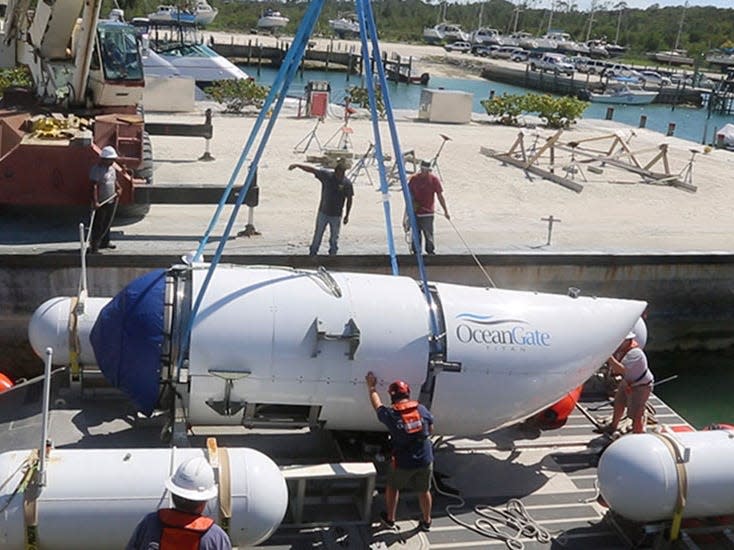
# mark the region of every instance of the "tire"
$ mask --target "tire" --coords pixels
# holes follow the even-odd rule
[[[142,156],[140,166],[132,173],[136,179],[144,179],[147,185],[152,185],[154,168],[153,162],[152,147],[150,136],[147,132],[143,132],[142,143]],[[118,210],[118,218],[132,218],[139,219],[144,217],[150,211],[150,202],[138,204],[129,204],[121,206]],[[136,192],[140,193],[141,189]]]

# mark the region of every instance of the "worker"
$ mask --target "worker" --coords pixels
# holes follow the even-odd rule
[[[89,178],[92,184],[93,198],[92,204],[94,212],[91,233],[89,253],[97,253],[101,248],[116,249],[115,245],[110,243],[110,231],[114,218],[121,189],[117,181],[117,170],[114,164],[119,157],[114,147],[108,145],[101,150],[99,162],[90,169]]]
[[[338,250],[338,241],[342,220],[341,216],[346,202],[346,210],[343,220],[344,225],[348,225],[353,199],[353,187],[351,182],[345,175],[346,165],[343,160],[339,158],[333,170],[318,169],[308,165],[295,163],[290,165],[289,170],[297,168],[314,175],[321,183],[322,187],[319,207],[314,234],[309,250],[309,256],[316,256],[320,247],[324,232],[327,224],[330,228],[329,255],[336,255]]]
[[[628,416],[632,421],[632,433],[645,433],[645,410],[647,401],[651,393],[654,381],[654,377],[648,366],[647,358],[643,350],[635,339],[637,334],[631,330],[617,349],[607,362],[611,368],[613,374],[622,376],[622,379],[615,393],[613,415],[609,424],[602,429],[605,433],[612,434],[616,431],[626,408]]]
[[[417,220],[418,232],[417,237],[419,252],[422,247],[422,240],[425,239],[425,248],[426,254],[431,255],[435,254],[434,230],[435,197],[437,198],[443,210],[444,216],[450,221],[450,217],[444,197],[441,182],[432,172],[432,162],[424,159],[420,164],[420,172],[411,176],[408,185],[413,204],[413,209]],[[411,242],[411,250],[415,255],[415,244]]]
[[[202,515],[208,501],[216,497],[218,492],[212,468],[204,457],[199,456],[187,460],[180,464],[173,475],[165,483],[165,487],[170,491],[174,508],[162,509],[146,515],[136,528],[125,550],[179,549],[231,550],[231,543],[227,534],[210,518]]]
[[[393,449],[392,458],[385,491],[386,509],[381,515],[382,522],[389,528],[394,528],[400,490],[411,488],[418,492],[419,504],[422,516],[418,527],[423,531],[430,531],[431,521],[432,496],[430,491],[433,468],[433,449],[429,438],[433,431],[433,417],[426,407],[410,399],[410,387],[405,381],[397,380],[387,388],[392,402],[389,408],[383,405],[376,389],[377,379],[370,370],[365,377],[371,404],[377,413],[378,419],[387,427],[390,434]]]

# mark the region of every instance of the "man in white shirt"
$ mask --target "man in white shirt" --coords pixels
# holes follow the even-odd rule
[[[608,433],[616,431],[626,408],[629,417],[632,421],[632,433],[645,433],[645,406],[653,388],[654,377],[648,366],[647,358],[644,352],[635,339],[637,334],[630,332],[608,361],[613,373],[623,377],[615,394],[613,415],[610,424],[603,430]]]

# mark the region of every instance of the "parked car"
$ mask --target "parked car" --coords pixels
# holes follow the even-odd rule
[[[444,50],[451,52],[455,51],[465,53],[471,51],[472,47],[470,43],[465,41],[458,41],[451,43],[444,46]]]
[[[499,49],[499,46],[495,45],[490,46],[486,45],[475,44],[472,48],[472,53],[482,57],[486,57],[491,56],[492,51]]]
[[[671,79],[655,71],[649,70],[644,70],[639,72],[646,84],[657,85],[662,85],[664,86],[673,84],[672,83]]]
[[[577,56],[570,58],[575,67],[576,71],[583,73],[587,73],[592,75],[601,73],[609,64],[605,61],[591,58],[584,56]]]
[[[510,60],[516,62],[524,62],[528,61],[529,57],[529,53],[525,50],[521,50],[521,51],[516,52],[511,55]]]
[[[529,63],[531,71],[539,70],[543,72],[547,71],[556,74],[564,74],[568,76],[572,76],[574,72],[574,65],[569,61],[567,57],[562,54],[554,53],[546,53],[538,59],[531,59]]]
[[[491,57],[503,59],[510,59],[513,54],[517,54],[524,51],[522,48],[514,46],[504,46],[493,52],[492,51]]]

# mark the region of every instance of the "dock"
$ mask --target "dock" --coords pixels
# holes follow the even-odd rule
[[[592,422],[576,409],[562,429],[542,432],[515,426],[474,438],[435,439],[435,472],[433,522],[429,533],[418,530],[419,509],[415,495],[402,493],[397,514],[397,530],[387,530],[378,523],[384,500],[386,462],[366,455],[338,433],[298,429],[260,430],[232,427],[216,436],[218,447],[243,446],[264,452],[276,462],[287,479],[304,479],[299,472],[319,482],[299,485],[289,483],[291,505],[280,528],[261,547],[276,549],[295,548],[405,548],[457,549],[507,548],[505,541],[475,523],[481,516],[475,511],[490,507],[504,511],[508,506],[523,510],[527,522],[537,530],[537,535],[516,537],[526,550],[562,547],[578,549],[618,548],[629,547],[631,541],[646,543],[643,547],[664,541],[665,525],[631,524],[607,509],[599,498],[596,482],[596,464],[610,439],[594,432]],[[55,371],[52,387],[51,441],[59,449],[124,448],[149,448],[165,446],[160,440],[162,419],[135,416],[127,399],[118,390],[90,385],[81,391],[79,386],[63,387],[64,371]],[[13,392],[0,395],[0,452],[21,448],[34,448],[39,433],[41,376]],[[691,428],[684,418],[653,394],[650,400],[656,424]],[[583,398],[581,405],[598,419],[610,415],[609,402],[598,394]],[[682,538],[702,548],[714,548],[696,539],[695,528],[688,532],[684,522]],[[192,447],[205,447],[205,434],[191,433],[188,442]],[[502,532],[513,534],[517,531],[492,519],[492,524]],[[712,535],[716,543],[726,542],[724,526]],[[365,397],[365,414],[373,414]],[[344,468],[325,467],[330,464],[345,464]]]
[[[572,96],[576,97],[581,90],[588,90],[594,92],[601,92],[606,83],[604,79],[598,76],[588,74],[576,73],[570,77],[564,75],[530,70],[529,66],[521,65],[510,67],[506,65],[489,63],[481,70],[481,76],[486,79],[538,91]],[[669,104],[684,104],[700,106],[704,103],[704,90],[683,86],[673,86],[661,87],[650,88],[658,92],[658,96],[654,99],[654,103]]]
[[[265,45],[258,40],[248,39],[247,43],[235,42],[233,37],[230,43],[211,41],[211,47],[219,54],[238,64],[257,67],[267,66],[274,68],[280,67],[291,45],[290,41],[278,40],[273,47]],[[340,41],[333,41],[319,47],[314,44],[305,50],[301,68],[342,71],[350,75],[360,75],[363,71],[363,62],[360,48],[355,44],[345,44]],[[402,56],[384,51],[381,58],[388,80],[407,83],[416,82],[427,83],[429,77],[422,75],[413,75],[413,56]],[[369,61],[372,72],[376,71],[375,65],[376,60],[372,57]]]

